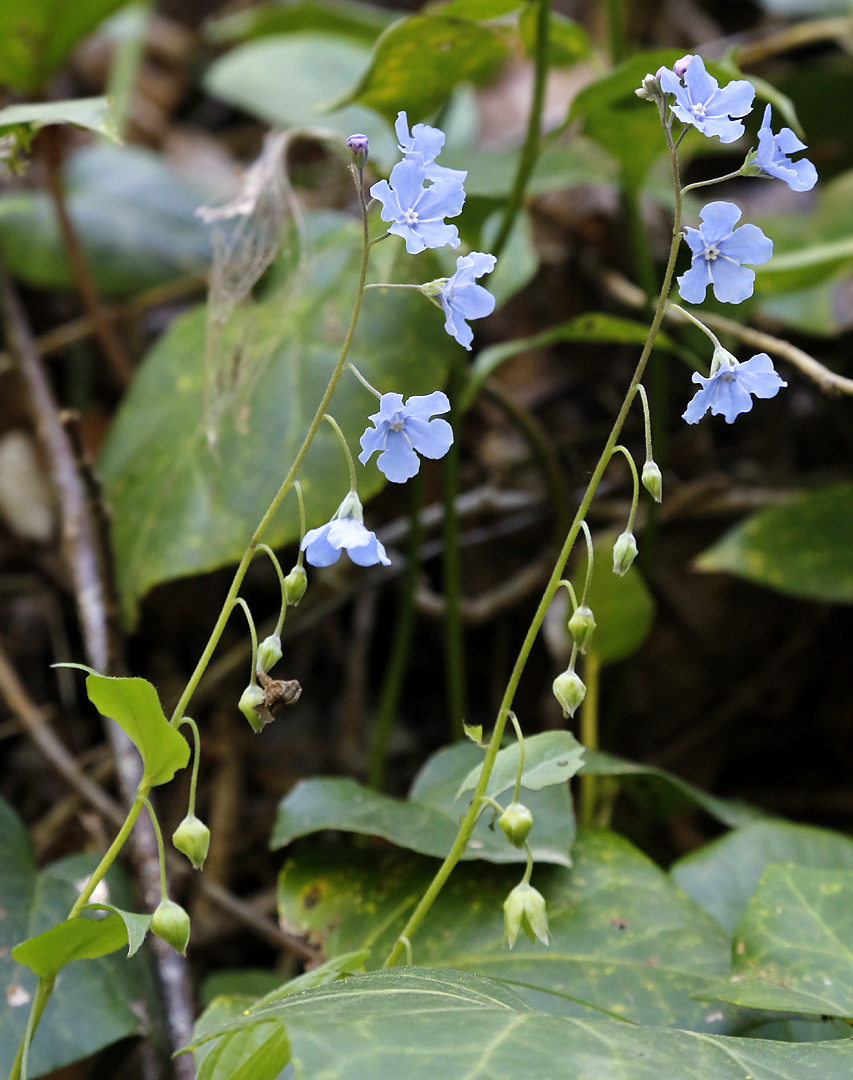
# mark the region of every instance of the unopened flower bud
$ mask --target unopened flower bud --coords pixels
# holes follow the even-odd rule
[[[534,943],[537,937],[544,945],[549,945],[549,932],[547,920],[546,903],[540,892],[523,881],[511,891],[504,903],[505,925],[506,938],[510,948],[514,947],[519,931],[523,929],[528,938]]]
[[[652,460],[647,460],[642,471],[642,482],[644,486],[658,504],[662,499],[662,477],[661,472],[657,464]]]
[[[585,685],[575,671],[570,668],[557,677],[553,684],[553,692],[562,708],[566,718],[571,718],[584,699],[586,692]]]
[[[529,834],[533,824],[533,816],[529,809],[519,802],[512,802],[506,808],[498,819],[498,825],[513,845],[519,849],[523,846]]]
[[[573,641],[581,652],[585,653],[591,641],[596,625],[592,610],[586,604],[576,607],[568,623],[568,629]]]
[[[195,869],[201,869],[208,853],[210,841],[210,829],[194,814],[188,814],[172,834],[172,842],[174,847],[188,858]]]
[[[672,69],[673,71],[679,79],[683,79],[688,67],[694,58],[694,54],[686,54],[675,62]]]
[[[169,899],[162,899],[152,916],[151,927],[152,932],[163,939],[182,955],[185,955],[190,933],[190,920],[188,914],[180,905]]]
[[[613,550],[613,573],[623,577],[636,558],[638,550],[635,538],[631,532],[625,531],[617,538]]]
[[[296,606],[304,596],[307,589],[307,576],[306,572],[302,566],[297,564],[291,570],[285,578],[284,586],[285,590],[285,596],[288,606]]]
[[[369,152],[369,140],[367,135],[357,133],[347,137],[347,145],[352,153],[353,163],[358,170],[363,170],[367,161]]]
[[[637,96],[644,100],[655,101],[661,98],[662,94],[660,83],[660,72],[665,69],[661,68],[656,74],[647,73],[644,77],[640,86],[635,92]]]
[[[250,684],[244,691],[238,704],[240,710],[249,722],[253,730],[257,733],[261,730],[263,724],[255,707],[263,706],[265,698],[263,690],[256,684]]]
[[[282,655],[281,643],[279,635],[270,635],[261,642],[258,647],[257,658],[257,667],[265,672],[269,672],[274,665],[281,659]]]

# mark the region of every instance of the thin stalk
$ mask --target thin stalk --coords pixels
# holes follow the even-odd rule
[[[510,235],[522,203],[527,185],[540,154],[542,120],[549,63],[549,37],[551,10],[551,0],[538,0],[534,64],[534,84],[525,142],[520,155],[512,188],[506,204],[497,237],[491,248],[494,255],[499,257]]]
[[[51,995],[55,979],[51,978],[39,977],[25,1033],[20,1044],[8,1080],[16,1080],[20,1077],[27,1080],[28,1056],[31,1043],[39,1022]]]
[[[501,743],[506,723],[521,677],[553,596],[559,587],[563,571],[588,510],[618,440],[649,359],[663,319],[681,239],[681,189],[677,157],[670,129],[665,127],[675,192],[675,209],[670,252],[659,297],[646,341],[624,400],[598,462],[593,473],[526,635],[513,668],[501,703],[480,776],[469,806],[450,851],[407,922],[400,937],[384,961],[384,967],[395,966],[405,950],[403,938],[410,942],[465,850],[477,819],[481,799],[485,793]]]
[[[278,559],[271,548],[266,544],[262,543],[258,545],[258,550],[265,552],[271,560],[275,569],[280,583],[281,603],[279,618],[273,636],[280,637],[284,624],[286,613],[287,604],[285,578],[284,572]]]
[[[68,920],[76,918],[89,900],[96,887],[104,877],[122,848],[134,826],[147,798],[148,789],[140,788],[129,810],[124,823],[96,869],[91,876],[72,907],[68,916]]]
[[[360,189],[363,233],[363,251],[353,312],[337,363],[298,452],[272,502],[260,521],[244,553],[235,573],[218,618],[205,648],[173,712],[171,722],[174,726],[182,716],[221,638],[240,588],[253,556],[266,530],[281,504],[293,485],[298,472],[319,428],[333,393],[344,370],[361,307],[366,277],[370,246],[368,215],[363,193]]]
[[[618,65],[625,57],[625,38],[622,8],[622,0],[607,0],[608,31],[611,60],[614,66]]]
[[[442,484],[443,522],[442,582],[445,601],[444,629],[445,663],[451,738],[462,738],[466,707],[464,647],[464,630],[462,620],[462,602],[461,563],[457,501],[459,486],[459,423],[458,410],[453,408],[449,415],[454,437],[450,448],[442,462]],[[450,401],[454,403],[460,400],[463,384],[462,365],[457,362],[451,370],[448,389]]]
[[[617,445],[614,449],[613,453],[621,452],[627,460],[631,471],[633,483],[633,489],[632,502],[628,520],[625,531],[629,533],[633,532],[638,507],[639,493],[639,479],[636,465],[630,452],[622,445]]]
[[[525,755],[524,740],[523,734],[520,725],[513,711],[509,711],[509,718],[515,730],[519,748],[519,760],[512,801],[514,803],[519,800],[521,784],[524,770]]]
[[[189,717],[183,717],[178,726],[188,725],[191,729],[193,735],[194,747],[194,753],[187,813],[188,817],[194,815],[195,811],[197,785],[200,762],[200,735],[198,727],[194,720]]]
[[[161,900],[168,900],[168,893],[165,860],[165,850],[162,833],[156,813],[149,799],[145,798],[144,802],[155,833],[157,844],[159,861],[160,877]]]
[[[689,191],[714,185],[733,179],[735,179],[744,175],[740,168],[723,176],[703,181],[695,182],[687,185],[682,188],[682,196]]]
[[[581,707],[580,724],[580,741],[586,749],[593,751],[598,750],[600,683],[601,664],[597,654],[591,651],[585,658],[583,674],[586,693]],[[578,814],[579,824],[586,827],[592,827],[596,821],[599,786],[600,777],[581,773],[579,777],[579,809]]]

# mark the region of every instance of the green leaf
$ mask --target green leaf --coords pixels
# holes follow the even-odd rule
[[[853,1018],[853,909],[849,900],[853,892],[853,870],[826,870],[787,865],[771,865],[766,869],[735,930],[735,946],[731,977],[710,984],[701,991],[716,999],[751,1008]]]
[[[72,926],[64,922],[81,886],[100,860],[92,854],[61,859],[40,871],[25,829],[10,807],[0,799],[0,987],[4,994],[4,1008],[0,1009],[0,1075],[8,1075],[26,1025],[37,976],[12,958],[12,949],[26,938],[35,939],[55,924]],[[117,953],[64,968],[42,1019],[29,1058],[30,1077],[46,1074],[87,1056],[120,1039],[149,1032],[157,1022],[158,1006],[149,959],[145,951],[129,959]],[[112,868],[106,880],[115,915],[108,916],[118,930],[124,921],[120,912],[134,903],[132,892],[118,866]],[[117,949],[128,940],[127,932],[121,932]],[[46,958],[46,967],[55,966],[51,957]],[[91,928],[104,925],[85,920]],[[130,920],[148,918],[129,915]]]
[[[175,173],[160,156],[137,147],[103,146],[84,147],[69,159],[63,173],[69,212],[99,289],[104,295],[122,296],[190,273],[205,277],[211,253],[209,230],[194,214],[197,207],[210,199],[212,192],[189,184]],[[71,288],[75,283],[49,197],[33,190],[0,194],[0,240],[10,272],[18,279],[35,288]]]
[[[846,1041],[797,1045],[766,1040],[732,1039],[661,1028],[641,1028],[615,1021],[575,1020],[533,1012],[497,982],[451,970],[408,968],[382,971],[354,977],[285,1001],[274,1008],[288,1030],[298,1080],[321,1076],[326,1080],[400,1080],[435,1080],[435,1076],[492,1080],[523,1076],[543,1080],[565,1080],[569,1076],[622,1080],[653,1080],[688,1076],[711,1080],[847,1080],[853,1061],[853,1045]]]
[[[648,328],[645,324],[621,317],[602,313],[591,312],[526,338],[512,340],[498,345],[490,346],[478,353],[469,373],[468,381],[461,403],[463,408],[468,408],[487,379],[506,361],[526,351],[566,342],[583,342],[629,344],[643,346],[648,334]],[[666,335],[658,334],[655,347],[671,350],[674,346]]]
[[[282,268],[277,284],[251,312],[237,311],[226,337],[239,361],[260,365],[246,396],[225,414],[215,446],[209,447],[202,424],[206,313],[199,309],[175,321],[146,357],[112,427],[99,464],[112,514],[113,537],[125,619],[132,624],[138,599],[156,584],[238,561],[296,453],[335,366],[354,302],[360,253],[359,228],[335,215],[306,222],[312,233],[301,259],[296,255]],[[409,394],[427,394],[442,384],[455,343],[444,331],[440,313],[415,290],[367,291],[349,358],[376,388]],[[310,527],[330,518],[348,488],[346,465],[333,432],[323,424],[300,471]],[[327,410],[335,417],[352,446],[363,432],[371,399],[346,372]],[[392,275],[383,280],[429,280],[437,276],[432,258],[405,256],[404,248],[391,239],[376,266]],[[273,519],[263,539],[275,548],[299,537],[297,500],[291,496]],[[359,491],[364,500],[383,487],[385,480],[372,462],[359,472]]]
[[[214,45],[294,32],[319,31],[327,35],[346,36],[371,44],[393,19],[393,14],[364,3],[359,3],[354,0],[291,0],[287,3],[270,4],[241,11],[204,23],[203,36]]]
[[[522,787],[528,790],[540,790],[545,787],[564,783],[577,773],[582,763],[584,749],[570,732],[553,731],[526,738],[524,742],[524,768],[521,780]],[[518,741],[498,752],[486,791],[487,796],[494,798],[515,786],[520,752]],[[471,770],[458,789],[457,798],[467,791],[475,788],[481,774],[482,764]]]
[[[478,21],[485,21],[502,17],[509,14],[522,6],[524,0],[449,0],[443,3],[432,3],[425,9],[429,15]]]
[[[460,968],[508,982],[534,1007],[556,1015],[598,1018],[603,1014],[643,1024],[664,1024],[720,1033],[732,1032],[741,1019],[735,1010],[719,1011],[691,1000],[709,978],[729,971],[731,938],[707,914],[675,888],[668,876],[626,841],[611,833],[580,831],[573,853],[574,868],[536,866],[532,882],[545,898],[552,941],[547,948],[520,940],[511,951],[506,948],[502,901],[519,880],[519,869],[478,866],[458,866],[435,902],[413,944],[416,961],[429,966]],[[379,966],[432,877],[435,864],[382,853],[340,853],[336,858],[327,851],[298,857],[286,864],[279,881],[280,917],[307,934],[328,956],[360,946],[372,948],[371,966]]]
[[[37,975],[50,978],[54,976],[67,964],[79,959],[91,959],[111,953],[128,944],[127,926],[118,914],[112,913],[101,919],[94,919],[83,916],[61,923],[34,937],[30,938],[13,948],[12,956],[17,962],[25,965]]]
[[[655,615],[655,603],[637,566],[623,576],[614,573],[612,552],[615,535],[598,539],[594,545],[593,567],[587,600],[596,620],[596,628],[586,651],[603,665],[623,660],[638,650],[650,633]],[[573,583],[579,602],[583,592],[587,569],[587,548],[583,546],[577,568],[573,574]]]
[[[841,483],[807,493],[788,502],[756,513],[730,530],[714,545],[696,557],[694,565],[703,572],[726,571],[787,594],[809,599],[840,603],[853,603],[853,564],[850,559],[850,537],[853,533],[853,484]]]
[[[324,129],[344,139],[355,131],[369,134],[371,157],[387,163],[398,156],[396,139],[388,124],[371,110],[358,103],[345,103],[341,100],[368,67],[371,49],[363,42],[330,34],[300,33],[264,38],[234,49],[212,64],[205,75],[204,86],[207,92],[273,125]]]
[[[102,21],[125,4],[128,0],[74,0],[73,4],[65,0],[3,0],[0,10],[0,84],[31,93],[45,88],[47,80],[62,64],[73,47],[86,36]]]
[[[819,869],[853,869],[853,840],[837,832],[779,821],[760,821],[731,832],[677,861],[670,869],[674,881],[725,928],[732,931],[766,868],[773,863],[788,863]]]
[[[840,269],[853,263],[853,236],[847,236],[836,240],[811,244],[798,250],[775,255],[766,266],[756,270],[756,287],[765,292],[781,292],[803,288],[822,281]]]
[[[279,804],[271,842],[273,848],[282,847],[295,839],[327,828],[381,837],[409,850],[443,859],[449,852],[466,808],[456,802],[456,791],[475,763],[482,763],[483,751],[466,740],[440,751],[429,760],[415,780],[407,801],[395,799],[373,791],[350,779],[313,779],[300,782]],[[525,802],[536,820],[529,842],[536,861],[568,866],[575,822],[566,785],[548,788],[525,796]],[[525,853],[512,846],[501,831],[489,827],[491,812],[482,814],[462,859],[480,859],[501,863],[524,863]]]
[[[577,21],[553,12],[550,17],[548,58],[549,68],[572,66],[582,60],[588,60],[595,54],[587,31]],[[531,57],[535,55],[535,45],[537,34],[538,4],[526,4],[519,19],[519,29],[526,52]]]
[[[630,761],[605,753],[587,749],[580,772],[590,775],[618,776],[622,785],[641,804],[657,803],[661,812],[670,813],[685,806],[698,806],[716,820],[734,829],[767,817],[764,812],[738,800],[720,798],[709,794],[664,769]]]
[[[190,747],[183,735],[169,723],[164,714],[155,688],[147,680],[137,677],[109,677],[101,675],[84,665],[76,664],[62,664],[57,666],[76,668],[89,672],[86,682],[88,698],[105,718],[114,720],[131,740],[139,751],[143,762],[143,775],[140,782],[140,787],[153,787],[169,782],[178,771],[186,767],[190,756]]]
[[[28,144],[37,131],[46,126],[61,124],[68,124],[93,131],[116,141],[120,141],[109,100],[105,96],[67,101],[23,104],[10,106],[0,109],[0,137],[22,128],[22,136]]]
[[[349,103],[370,107],[392,122],[400,109],[407,111],[410,123],[423,119],[440,106],[458,84],[469,82],[479,86],[492,81],[510,54],[506,44],[499,32],[475,23],[431,15],[402,18],[386,30],[376,43],[368,70],[345,100]]]

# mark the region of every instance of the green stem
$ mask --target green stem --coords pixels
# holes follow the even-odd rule
[[[517,802],[519,799],[520,791],[524,768],[525,755],[524,738],[519,722],[514,712],[510,711],[509,718],[515,730],[516,735],[519,747],[519,761],[514,789],[512,802]]]
[[[285,620],[287,604],[286,594],[285,577],[280,563],[273,551],[267,544],[262,543],[258,545],[258,550],[265,552],[273,563],[275,569],[280,583],[281,599],[281,606],[279,618],[273,636],[280,637]]]
[[[665,128],[670,157],[675,193],[675,209],[670,252],[660,294],[645,344],[621,408],[593,473],[526,635],[510,676],[486,753],[483,767],[469,806],[450,851],[410,917],[399,938],[384,962],[385,967],[396,965],[405,949],[403,938],[409,941],[420,926],[466,848],[477,819],[480,801],[485,793],[501,743],[507,719],[526,663],[554,595],[560,584],[564,568],[622,429],[646,367],[663,318],[681,239],[681,189],[677,158],[669,127]]]
[[[149,799],[145,797],[144,804],[147,810],[156,837],[158,852],[161,894],[161,900],[168,900],[168,895],[165,860],[165,851],[162,833],[156,813]]]
[[[359,189],[362,218],[363,246],[358,284],[352,315],[337,363],[301,445],[281,485],[255,530],[236,570],[218,618],[205,648],[173,712],[171,722],[174,726],[183,715],[223,633],[241,585],[253,556],[266,530],[295,481],[296,476],[316,435],[335,389],[344,370],[360,311],[365,285],[370,246],[368,218],[363,189]]]
[[[622,0],[607,0],[608,28],[611,59],[613,66],[619,65],[625,57],[625,40],[622,9]]]
[[[178,727],[185,725],[189,725],[193,734],[194,746],[194,755],[188,804],[188,816],[194,815],[195,811],[197,785],[200,762],[200,735],[198,727],[194,720],[189,717],[183,717],[179,723]]]
[[[124,823],[96,869],[91,876],[72,907],[67,920],[75,919],[89,900],[96,887],[104,877],[124,845],[145,803],[149,789],[140,787],[130,808]]]
[[[28,1060],[29,1049],[38,1024],[51,995],[56,977],[39,977],[26,1029],[20,1044],[8,1080],[16,1080],[20,1077],[27,1080]]]
[[[641,384],[638,388],[638,392],[641,399],[644,417],[645,444],[646,456],[646,463],[653,461],[653,448],[651,430],[651,421],[649,403],[645,387]]]
[[[594,558],[594,550],[590,530],[586,521],[581,521],[581,527],[585,538],[587,549],[587,566],[584,587],[581,602],[581,606],[586,605],[592,578]]]
[[[633,483],[633,491],[632,502],[628,520],[625,531],[629,533],[633,532],[636,515],[638,507],[639,495],[639,479],[636,465],[630,452],[623,445],[617,445],[613,451],[614,456],[618,451],[622,453],[628,461],[632,475]]]
[[[599,713],[600,663],[597,653],[589,652],[585,659],[583,673],[586,692],[581,708],[580,723],[580,741],[587,750],[597,751],[599,743]],[[598,776],[581,774],[579,780],[579,824],[586,827],[592,827],[596,819],[598,796]]]
[[[673,310],[678,311],[700,329],[712,342],[716,349],[722,349],[721,343],[714,333],[699,319],[690,312],[677,304],[673,303],[668,305],[667,311]]]
[[[551,10],[551,0],[538,0],[537,21],[534,60],[534,84],[525,142],[520,155],[512,189],[508,198],[497,237],[491,248],[493,255],[499,257],[510,235],[523,201],[525,190],[540,153],[542,119],[549,62],[549,37]]]
[[[392,638],[393,642],[380,694],[368,768],[367,781],[372,788],[380,791],[383,784],[389,736],[400,699],[402,685],[410,653],[416,610],[415,600],[420,569],[420,552],[422,533],[420,511],[423,495],[423,474],[420,470],[409,483],[410,515],[410,530],[408,542],[408,558],[398,612]]]
[[[442,561],[442,583],[445,603],[444,626],[446,675],[451,739],[462,738],[466,707],[464,649],[464,630],[462,620],[461,558],[457,504],[459,473],[459,422],[458,409],[453,408],[448,416],[453,430],[453,442],[442,462],[443,544]],[[450,401],[454,404],[460,400],[463,387],[463,375],[461,363],[457,362],[451,370],[448,388]]]
[[[354,462],[347,442],[340,427],[335,419],[330,414],[324,414],[323,419],[330,424],[336,435],[342,448],[347,461],[350,484],[350,492],[356,492],[357,486],[356,472]]]
[[[381,400],[382,394],[374,388],[353,363],[349,362],[346,365],[348,370],[352,373],[367,390],[377,398]],[[366,288],[370,288],[372,286],[366,286]]]
[[[703,181],[695,182],[684,186],[681,190],[682,196],[689,191],[714,185],[733,179],[740,177],[744,175],[740,169],[723,176]]]
[[[256,679],[258,648],[257,634],[253,618],[247,603],[243,598],[238,597],[234,601],[232,606],[241,607],[247,619],[251,640],[251,666],[250,685],[254,684]]]

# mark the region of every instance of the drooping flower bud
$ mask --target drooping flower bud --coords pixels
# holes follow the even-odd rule
[[[257,660],[257,667],[265,672],[269,672],[282,656],[281,642],[279,635],[270,635],[261,642],[258,647]]]
[[[545,946],[549,944],[549,930],[547,920],[546,903],[543,896],[529,884],[522,882],[511,891],[504,904],[506,938],[510,948],[514,947],[519,931],[523,929],[528,938],[534,943],[537,937]]]
[[[580,605],[574,611],[568,622],[568,629],[573,641],[581,652],[585,653],[592,639],[596,624],[592,610],[586,605]]]
[[[190,933],[190,919],[185,909],[170,899],[162,899],[152,916],[151,927],[152,932],[163,939],[182,955],[185,955]]]
[[[585,685],[575,671],[570,668],[554,679],[553,692],[562,708],[566,718],[571,718],[584,699],[586,692]]]
[[[250,684],[244,691],[238,704],[240,710],[249,722],[253,730],[258,733],[264,725],[256,709],[264,706],[265,696],[263,690],[256,684]]]
[[[498,825],[513,845],[519,849],[523,846],[529,834],[533,824],[533,816],[529,809],[519,802],[512,802],[506,808],[498,819]]]
[[[172,836],[172,842],[176,849],[186,856],[190,861],[195,869],[201,869],[208,853],[210,841],[210,829],[194,814],[188,814],[175,830]]]
[[[694,54],[686,54],[673,64],[673,71],[679,79],[683,79],[688,67],[694,58]]]
[[[631,566],[637,556],[638,550],[635,538],[631,532],[625,531],[617,538],[613,550],[613,570],[616,575],[623,576]]]
[[[291,570],[285,578],[285,596],[288,606],[296,606],[304,596],[307,589],[307,576],[306,572],[302,566],[297,564]]]
[[[369,155],[369,140],[367,135],[357,133],[347,137],[347,145],[352,153],[353,164],[360,171],[364,169]]]
[[[658,504],[662,501],[662,477],[660,469],[656,463],[652,460],[647,460],[643,467],[642,474],[642,482],[644,486]]]

